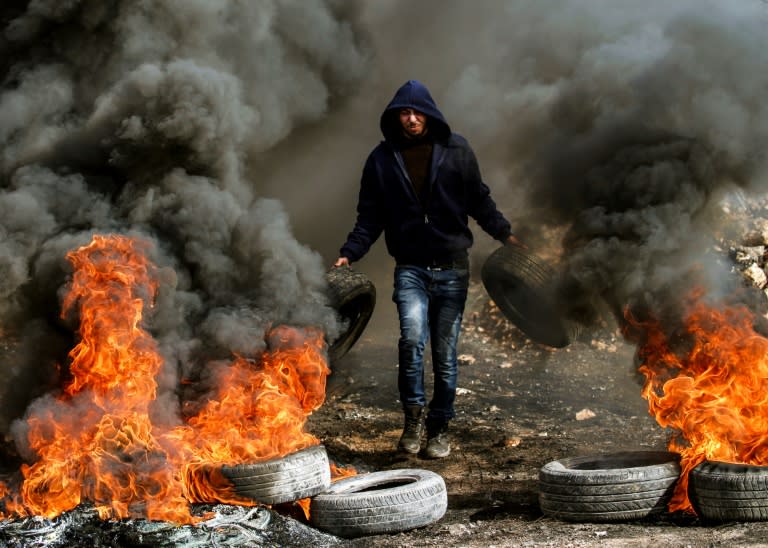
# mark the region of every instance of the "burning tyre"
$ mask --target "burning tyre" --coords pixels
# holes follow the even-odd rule
[[[330,466],[325,448],[321,445],[316,445],[281,458],[255,463],[221,467],[221,473],[234,485],[236,494],[264,504],[278,504],[310,497],[326,490],[330,485]]]
[[[680,474],[679,455],[669,452],[640,451],[636,452],[623,452],[600,456],[571,457],[553,461],[541,468],[539,476],[539,505],[545,515],[567,521],[611,522],[642,518],[664,512],[671,497]]]
[[[768,467],[763,466],[712,461],[705,461],[692,469],[689,478],[688,495],[695,511],[702,519],[722,522],[729,521],[761,521],[768,520]]]
[[[505,316],[509,320],[534,341],[553,347],[565,347],[577,336],[578,324],[564,320],[557,306],[556,293],[556,276],[552,269],[529,251],[513,245],[504,245],[492,253],[484,262],[481,273],[482,281],[488,294]]]
[[[441,519],[447,508],[447,492],[443,478],[434,472],[417,469],[400,469],[396,470],[382,471],[349,477],[336,482],[325,492],[311,499],[310,520],[318,528],[338,536],[350,538],[363,535],[404,531],[427,525]]]
[[[344,332],[329,343],[328,356],[331,363],[343,357],[353,346],[358,340],[368,323],[375,307],[376,297],[375,285],[363,274],[355,271],[347,266],[330,269],[326,276],[331,304],[340,316],[346,325]]]

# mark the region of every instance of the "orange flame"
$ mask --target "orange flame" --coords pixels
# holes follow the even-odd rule
[[[298,512],[293,512],[294,517],[305,521],[309,521],[310,515],[311,498],[303,498],[293,502],[291,505],[298,509]],[[331,481],[334,482],[344,478],[356,475],[357,471],[352,467],[341,467],[333,462],[329,462],[331,477]]]
[[[669,511],[680,510],[694,512],[687,495],[688,473],[704,460],[710,460],[761,465],[768,464],[768,340],[755,332],[752,326],[753,316],[744,306],[726,306],[720,309],[703,303],[702,292],[699,288],[689,296],[681,332],[672,339],[656,320],[641,323],[628,317],[629,322],[643,331],[644,343],[637,349],[642,364],[640,368],[646,379],[642,394],[648,400],[650,412],[661,426],[672,429],[674,434],[668,448],[681,455],[681,476],[669,505]]]
[[[153,408],[157,395],[157,376],[164,365],[155,341],[142,326],[145,308],[153,306],[159,283],[156,270],[146,256],[149,243],[126,236],[94,236],[91,243],[66,255],[75,268],[70,290],[64,300],[63,315],[69,315],[76,307],[80,321],[80,342],[69,352],[71,377],[60,396],[37,401],[27,421],[27,440],[37,459],[21,468],[23,478],[18,489],[0,484],[0,502],[5,509],[0,517],[36,515],[52,518],[88,500],[93,503],[102,518],[145,517],[179,523],[190,523],[200,520],[190,515],[189,502],[219,502],[252,505],[256,502],[237,496],[217,467],[222,464],[238,464],[276,458],[318,443],[317,439],[303,430],[308,415],[323,403],[328,370],[323,351],[324,340],[320,330],[279,327],[267,334],[275,348],[264,354],[259,362],[238,357],[230,364],[218,364],[216,391],[197,412],[174,426],[153,423]]]
[[[347,467],[343,467],[331,462],[330,465],[331,477],[331,481],[334,482],[344,478],[353,476],[357,475],[357,470],[353,467],[349,466]]]

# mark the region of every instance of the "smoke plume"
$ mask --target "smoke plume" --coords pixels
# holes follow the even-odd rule
[[[585,321],[596,302],[607,299],[612,307],[633,303],[663,302],[691,285],[692,270],[717,293],[727,292],[728,273],[708,251],[722,213],[719,204],[732,191],[763,192],[767,183],[768,108],[762,98],[768,79],[763,66],[768,39],[768,5],[758,0],[733,3],[684,1],[671,3],[583,2],[486,2],[478,5],[422,3],[411,9],[399,4],[367,13],[384,32],[373,35],[377,53],[394,63],[388,70],[404,70],[439,88],[435,95],[453,128],[469,137],[498,203],[513,221],[513,226],[534,251],[550,245],[552,234],[564,234],[560,255],[565,281],[566,304]],[[398,12],[409,24],[395,25]]]
[[[6,431],[11,420],[20,416],[30,399],[54,386],[58,369],[70,345],[76,318],[59,318],[60,302],[71,269],[65,259],[66,252],[89,242],[95,233],[119,233],[139,236],[153,242],[152,259],[164,272],[159,298],[148,322],[167,362],[159,401],[172,400],[180,382],[207,360],[231,355],[254,356],[265,350],[265,331],[275,323],[320,326],[332,338],[341,328],[324,292],[325,262],[318,252],[297,240],[283,203],[260,192],[258,174],[244,170],[245,158],[265,153],[299,126],[323,119],[331,103],[347,97],[366,65],[366,54],[339,2],[233,2],[229,0],[150,2],[84,0],[65,2],[5,2],[2,11],[2,85],[0,103],[0,327],[25,341],[11,363],[4,363],[0,393],[0,430]]]

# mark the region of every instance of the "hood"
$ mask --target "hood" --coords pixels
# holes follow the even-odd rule
[[[409,80],[399,88],[381,115],[380,126],[382,133],[387,141],[397,142],[402,134],[401,127],[398,116],[398,111],[403,108],[411,108],[425,114],[428,118],[427,127],[436,140],[445,141],[450,137],[451,131],[450,127],[440,111],[426,86],[417,80]]]

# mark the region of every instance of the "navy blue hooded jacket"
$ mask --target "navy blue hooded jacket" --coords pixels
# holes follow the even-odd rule
[[[466,259],[473,237],[468,224],[468,216],[474,218],[483,230],[498,241],[504,241],[511,233],[510,224],[498,210],[490,195],[489,189],[482,181],[476,157],[466,140],[453,132],[425,86],[416,80],[408,80],[396,93],[381,115],[380,126],[384,139],[370,154],[364,166],[359,195],[356,223],[339,253],[353,262],[363,257],[383,231],[388,251],[398,263],[419,265],[444,264]],[[403,137],[403,130],[399,120],[399,110],[409,107],[426,115],[428,133],[434,141],[428,182],[429,187],[428,200],[422,205],[407,173],[399,147]]]

